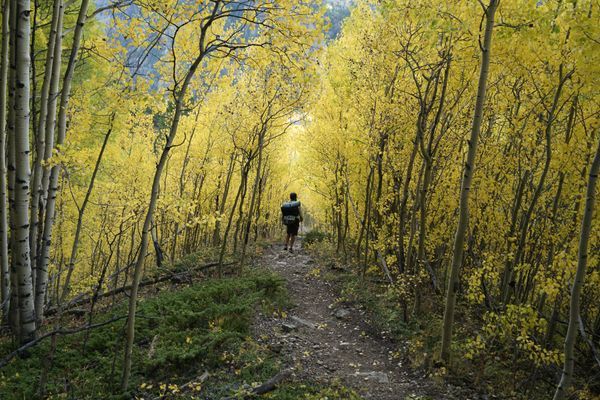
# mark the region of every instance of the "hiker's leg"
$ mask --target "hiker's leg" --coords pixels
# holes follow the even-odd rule
[[[294,224],[292,225],[288,225],[288,229],[287,231],[290,239],[290,243],[289,248],[290,252],[293,252],[293,248],[296,237],[298,233],[299,224]]]
[[[285,245],[284,249],[286,249],[287,250],[290,239],[290,234],[288,234],[290,233],[286,234]]]

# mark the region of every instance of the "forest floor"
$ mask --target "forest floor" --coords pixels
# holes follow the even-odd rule
[[[309,253],[302,249],[293,254],[283,250],[282,245],[272,244],[266,248],[259,262],[284,278],[292,305],[283,315],[260,315],[254,326],[255,333],[259,341],[281,354],[293,371],[294,380],[325,385],[337,383],[353,389],[364,399],[385,400],[466,399],[485,399],[466,389],[450,385],[427,377],[424,372],[412,369],[403,358],[399,349],[406,345],[390,338],[370,324],[368,315],[360,305],[345,302],[339,297],[341,288],[339,280],[323,277],[321,272],[328,268],[319,264]]]

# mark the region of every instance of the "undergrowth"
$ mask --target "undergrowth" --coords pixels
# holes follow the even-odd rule
[[[280,307],[286,301],[280,278],[265,272],[244,277],[210,281],[170,292],[166,291],[153,298],[140,299],[137,319],[132,382],[132,388],[153,381],[177,380],[199,370],[217,368],[224,351],[234,351],[247,341],[255,307]],[[118,383],[120,379],[124,319],[91,331],[84,349],[84,333],[57,338],[57,349],[47,380],[46,389],[49,398],[98,398],[97,394],[118,394]],[[16,359],[1,371],[0,398],[4,399],[39,398],[39,380],[50,349],[50,342],[46,341],[33,349],[27,358]],[[94,322],[98,323],[125,314],[125,304],[121,304],[110,313],[99,315]],[[8,352],[5,344],[3,352]]]
[[[323,266],[332,266],[329,272],[319,271],[321,278],[337,280],[341,287],[341,295],[338,301],[359,304],[366,309],[374,332],[387,334],[398,342],[398,351],[391,356],[409,363],[413,369],[420,369],[434,380],[472,388],[479,392],[508,398],[534,400],[545,398],[554,388],[554,375],[552,369],[537,366],[512,344],[495,343],[495,352],[487,351],[473,357],[473,342],[471,338],[481,330],[481,315],[465,312],[465,308],[458,307],[452,346],[453,359],[450,367],[444,367],[437,363],[442,325],[443,310],[435,306],[441,304],[440,295],[430,293],[423,295],[421,307],[430,310],[415,315],[413,311],[414,299],[413,295],[381,280],[381,273],[377,265],[369,266],[364,281],[360,276],[360,267],[349,257],[345,262],[341,251],[336,252],[333,243],[326,241],[312,243],[308,248]],[[587,399],[591,396],[583,392],[578,394],[579,398]]]
[[[278,311],[287,305],[287,297],[281,277],[264,270],[256,270],[244,276],[210,280],[185,287],[167,287],[153,297],[139,298],[135,342],[130,390],[124,393],[119,390],[122,367],[125,319],[121,318],[104,326],[85,332],[57,337],[52,363],[49,359],[52,344],[50,339],[46,339],[22,357],[14,359],[0,371],[0,399],[34,399],[38,398],[59,399],[216,399],[237,394],[242,395],[279,372],[283,367],[281,357],[251,338],[251,325],[257,309],[269,314]],[[304,399],[359,399],[341,386],[323,387],[291,383],[282,386],[264,397],[281,400]],[[107,322],[126,315],[126,300],[109,310],[98,314],[93,323]],[[8,354],[14,348],[6,338],[0,345],[0,354]],[[186,259],[183,265],[176,266],[179,271],[192,268],[197,261],[192,257]],[[80,326],[86,322],[72,319],[70,325]],[[46,383],[42,393],[40,383],[43,376]],[[208,379],[200,378],[206,371]]]

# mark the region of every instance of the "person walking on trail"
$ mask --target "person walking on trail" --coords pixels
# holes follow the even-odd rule
[[[292,192],[290,195],[290,200],[284,203],[281,208],[282,214],[282,222],[286,227],[287,233],[285,243],[284,250],[289,250],[292,254],[295,240],[299,230],[300,224],[303,220],[300,201],[298,201],[296,193]]]

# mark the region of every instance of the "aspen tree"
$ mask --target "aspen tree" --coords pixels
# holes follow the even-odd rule
[[[15,216],[12,238],[15,252],[12,254],[17,274],[17,282],[19,303],[20,333],[20,341],[25,343],[35,339],[36,331],[36,325],[34,305],[34,294],[32,284],[32,274],[29,241],[30,165],[29,125],[30,121],[30,65],[31,61],[29,49],[30,43],[30,5],[28,0],[16,0],[13,4],[16,12],[15,19],[15,70],[14,75],[15,83],[14,106],[14,134],[15,170],[14,201],[12,211]]]
[[[110,137],[113,130],[113,126],[115,115],[114,112],[110,117],[108,132],[106,134],[102,143],[90,180],[85,196],[80,206],[78,206],[78,214],[76,228],[70,255],[69,260],[69,267],[68,274],[63,285],[63,289],[60,295],[61,303],[62,303],[69,293],[70,287],[70,272],[72,272],[72,267],[75,263],[77,258],[81,232],[83,224],[83,220],[86,209],[93,191],[97,175]],[[40,308],[43,307],[43,304],[39,304]]]
[[[6,141],[7,131],[6,127],[7,107],[7,95],[9,52],[10,20],[10,10],[11,0],[6,0],[3,2],[2,17],[2,41],[0,58],[0,273],[1,297],[0,299],[3,318],[7,319],[10,306],[10,276],[8,246],[7,202],[6,161]]]
[[[51,81],[54,65],[55,48],[59,27],[59,14],[62,19],[62,0],[55,0],[53,6],[50,33],[46,53],[46,59],[42,86],[39,98],[39,114],[35,134],[36,138],[35,153],[35,157],[32,169],[32,194],[30,212],[30,241],[32,265],[34,272],[37,266],[37,250],[38,242],[37,238],[39,221],[39,216],[38,214],[43,173],[42,162],[45,158],[45,148],[46,134],[45,130],[49,99]],[[35,277],[35,271],[32,276]]]
[[[16,216],[13,210],[15,198],[15,165],[16,161],[15,154],[15,93],[16,86],[15,81],[15,37],[14,32],[16,28],[16,6],[14,0],[10,0],[8,9],[10,30],[9,45],[8,100],[7,131],[7,184],[8,194],[10,235],[9,240],[9,251],[11,255],[9,258],[10,274],[10,301],[9,318],[14,336],[19,340],[21,335],[20,322],[19,293],[17,272],[16,265],[16,258],[12,255],[16,252],[14,236],[14,232],[16,224]]]
[[[480,47],[482,55],[477,95],[470,139],[467,141],[468,147],[467,157],[464,167],[461,188],[459,211],[459,218],[453,246],[453,257],[449,275],[445,305],[444,320],[442,330],[441,358],[447,365],[450,360],[450,351],[456,299],[459,286],[459,271],[463,261],[464,243],[469,217],[469,197],[472,179],[475,167],[475,159],[482,122],[490,61],[493,29],[494,25],[494,17],[499,4],[500,0],[490,0],[487,7],[481,3],[484,10],[486,22],[483,42]]]
[[[44,227],[42,237],[42,244],[37,271],[37,286],[36,295],[37,303],[43,307],[43,302],[47,291],[48,273],[48,266],[50,259],[50,247],[55,216],[56,201],[58,188],[58,182],[61,169],[60,163],[52,167],[50,171],[48,187],[48,197],[46,203],[44,222]],[[77,58],[81,44],[81,40],[85,23],[89,0],[83,0],[81,4],[74,32],[73,42],[69,59],[65,72],[62,85],[57,123],[57,132],[56,145],[59,146],[63,145],[66,137],[67,125],[67,112],[71,90],[75,66],[77,62]],[[66,281],[68,280],[74,266],[69,264]],[[52,111],[49,106],[48,115],[54,117]],[[55,48],[60,48],[58,42]],[[55,60],[60,58],[55,55]]]
[[[47,89],[43,86],[41,102],[47,102],[47,106],[41,106],[38,130],[38,136],[45,135],[44,139],[39,139],[39,145],[38,158],[47,163],[51,159],[54,146],[54,138],[57,102],[62,60],[62,53],[64,8],[62,0],[56,0],[56,25],[52,26],[56,32],[50,37],[56,42],[52,45],[49,44],[53,51],[52,57],[46,61],[52,65],[46,67],[51,76],[44,77],[44,85],[48,85]],[[46,224],[44,219],[47,202],[48,186],[50,182],[50,168],[34,164],[35,171],[34,176],[40,180],[33,183],[35,190],[31,200],[37,204],[32,204],[32,228],[29,232],[32,236],[31,243],[33,255],[31,262],[35,261],[35,268],[32,272],[36,275],[35,296],[36,317],[39,325],[43,320],[44,306],[46,299],[47,271],[47,264],[44,264],[44,249],[49,249],[49,242],[41,242]],[[40,219],[45,223],[40,225]]]
[[[581,294],[586,275],[588,258],[588,249],[593,215],[596,202],[596,186],[600,169],[600,140],[590,169],[589,175],[584,212],[581,229],[578,252],[578,262],[573,284],[571,290],[570,306],[568,327],[564,345],[564,364],[561,378],[554,395],[553,400],[560,400],[565,399],[568,393],[573,377],[575,361],[575,342],[577,338],[579,326]]]
[[[204,41],[207,29],[209,28],[219,8],[219,2],[216,2],[214,8],[211,18],[207,24],[203,26],[200,41],[200,53],[191,65],[187,72],[177,95],[177,99],[174,114],[166,144],[164,147],[157,165],[152,187],[151,195],[142,231],[142,238],[140,250],[135,266],[133,277],[133,281],[129,304],[129,308],[126,331],[127,335],[126,342],[124,363],[121,387],[123,390],[127,390],[131,370],[133,341],[135,332],[135,315],[137,303],[137,293],[148,246],[148,237],[158,196],[161,176],[170,151],[171,147],[176,135],[188,87],[206,53],[206,49]]]
[[[521,260],[523,254],[528,233],[530,221],[535,208],[544,187],[547,175],[549,170],[552,157],[552,131],[556,116],[557,109],[559,108],[559,102],[565,83],[570,79],[574,72],[574,70],[564,73],[562,63],[559,67],[559,82],[553,97],[553,101],[551,107],[548,111],[544,130],[545,148],[546,153],[543,170],[533,195],[532,199],[521,223],[520,239],[512,265],[508,264],[504,274],[502,288],[502,299],[505,304],[509,301],[510,291],[510,287],[514,286],[513,279],[513,272],[516,266]]]
[[[56,28],[55,42],[53,46],[54,51],[52,57],[51,75],[49,78],[49,90],[47,98],[47,105],[43,111],[40,107],[40,119],[45,114],[45,119],[39,121],[38,134],[45,133],[43,154],[42,171],[38,172],[41,176],[38,196],[34,195],[34,199],[38,203],[36,206],[38,211],[36,217],[32,216],[32,220],[37,228],[34,236],[36,240],[32,247],[36,252],[35,256],[36,262],[36,272],[41,271],[44,263],[42,256],[43,249],[49,245],[44,243],[44,229],[46,229],[45,219],[50,180],[51,167],[50,162],[54,149],[56,125],[56,113],[58,100],[60,96],[60,82],[62,63],[63,23],[64,15],[64,7],[59,7],[59,13]],[[43,287],[36,278],[36,290]],[[56,0],[60,3],[63,0]]]

